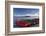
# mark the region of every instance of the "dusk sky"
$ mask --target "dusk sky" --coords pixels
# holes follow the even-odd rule
[[[36,8],[32,9],[34,8],[13,8],[13,12],[14,16],[17,15],[24,15],[31,14],[29,15],[33,14],[31,15],[35,14],[33,15],[38,14],[39,14],[39,9],[34,9]]]

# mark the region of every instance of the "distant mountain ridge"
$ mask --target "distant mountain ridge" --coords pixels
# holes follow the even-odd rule
[[[14,19],[32,19],[39,18],[39,16],[14,16]]]

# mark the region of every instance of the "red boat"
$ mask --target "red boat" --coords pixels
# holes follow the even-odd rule
[[[16,21],[16,25],[22,27],[30,27],[31,25],[32,24],[26,21],[22,20],[20,21]]]

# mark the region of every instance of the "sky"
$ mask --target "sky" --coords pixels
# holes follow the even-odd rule
[[[39,15],[39,9],[33,8],[13,8],[13,15],[16,16],[21,15],[19,16],[26,15]]]

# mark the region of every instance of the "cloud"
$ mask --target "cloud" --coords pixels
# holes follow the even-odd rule
[[[14,15],[17,16],[39,16],[39,13],[34,13],[36,14],[30,14],[18,15]]]

